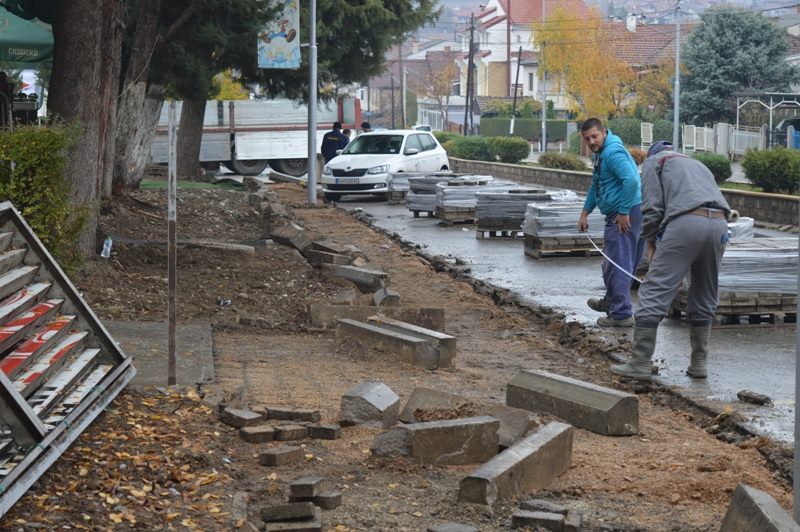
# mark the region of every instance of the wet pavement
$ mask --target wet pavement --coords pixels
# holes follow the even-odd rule
[[[678,388],[684,395],[723,406],[729,405],[743,415],[751,429],[782,441],[792,442],[794,426],[794,370],[796,353],[794,324],[782,326],[760,325],[714,326],[710,340],[709,375],[707,381],[695,381],[684,375],[689,355],[688,322],[672,318],[664,320],[659,330],[655,359],[661,369],[659,379],[665,384]],[[400,235],[406,240],[422,246],[425,253],[464,261],[474,277],[512,291],[532,302],[550,307],[564,313],[568,321],[576,321],[594,328],[602,335],[631,334],[632,329],[612,330],[598,328],[594,322],[599,315],[586,306],[587,297],[602,297],[604,291],[600,271],[600,257],[534,259],[524,255],[522,238],[477,239],[473,225],[443,226],[434,218],[414,218],[404,205],[392,205],[364,196],[345,197],[339,206],[349,209],[360,208],[372,216],[376,226]],[[745,389],[771,396],[774,405],[760,406],[739,402],[737,392]]]

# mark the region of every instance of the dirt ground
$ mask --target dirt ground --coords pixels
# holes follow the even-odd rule
[[[405,401],[416,386],[432,387],[482,402],[504,402],[506,383],[521,369],[542,369],[616,387],[601,349],[624,352],[626,342],[609,347],[583,328],[564,324],[556,314],[496,304],[491,294],[477,293],[473,284],[459,279],[348,214],[329,206],[307,207],[303,190],[288,184],[271,186],[299,223],[322,238],[360,247],[372,265],[386,271],[404,306],[445,308],[446,332],[459,338],[455,368],[430,371],[391,361],[368,347],[308,328],[310,303],[354,300],[356,293],[350,284],[326,278],[293,249],[266,243],[257,214],[242,192],[179,190],[178,238],[259,243],[254,254],[194,247],[179,248],[179,320],[211,322],[217,382],[193,390],[126,389],[0,522],[1,529],[167,529],[226,530],[241,523],[239,499],[249,499],[249,519],[256,523],[260,506],[286,502],[291,479],[317,474],[344,494],[343,506],[323,513],[323,525],[330,530],[419,530],[451,520],[486,530],[507,530],[519,500],[502,501],[490,509],[456,503],[458,482],[476,466],[419,466],[402,461],[371,458],[369,448],[379,429],[346,427],[338,441],[304,440],[306,461],[300,466],[262,467],[257,460],[259,449],[276,444],[248,444],[239,439],[236,430],[217,421],[216,403],[223,399],[237,405],[278,405],[320,409],[324,422],[336,422],[341,393],[364,380],[383,380]],[[613,439],[576,429],[571,468],[538,496],[582,512],[586,530],[718,530],[734,489],[739,481],[769,492],[788,510],[791,504],[791,487],[757,449],[769,443],[759,438],[735,438],[736,444],[726,443],[702,428],[725,420],[702,420],[662,393],[640,394],[640,435]],[[165,191],[142,191],[104,206],[100,228],[116,240],[111,260],[92,260],[73,280],[100,318],[162,321],[166,315]]]

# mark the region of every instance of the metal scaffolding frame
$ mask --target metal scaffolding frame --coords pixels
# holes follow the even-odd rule
[[[769,124],[770,136],[773,129],[773,118],[774,110],[781,108],[795,108],[800,110],[800,93],[759,92],[754,92],[750,93],[740,93],[736,94],[737,99],[736,122],[737,131],[739,127],[740,111],[745,105],[752,103],[756,103],[769,110]]]

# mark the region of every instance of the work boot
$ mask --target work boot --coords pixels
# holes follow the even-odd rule
[[[604,298],[589,298],[587,301],[587,305],[594,311],[608,314],[610,307],[606,299]]]
[[[615,374],[642,380],[650,380],[652,377],[652,367],[651,360],[655,347],[657,332],[657,327],[647,327],[635,326],[634,331],[632,352],[627,362],[623,364],[610,366],[610,371]]]
[[[692,378],[702,379],[707,377],[707,366],[708,344],[711,326],[708,325],[704,326],[692,326],[690,329],[691,357],[691,362],[686,374]]]
[[[607,317],[601,317],[597,319],[597,324],[602,327],[630,327],[634,326],[635,322],[634,317],[620,318],[616,318],[609,316]]]

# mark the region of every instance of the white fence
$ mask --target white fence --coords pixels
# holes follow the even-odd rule
[[[711,127],[688,125],[682,125],[682,151],[687,152],[704,152],[721,154],[730,158],[743,157],[748,149],[767,149],[767,131],[766,126],[759,127],[735,126],[725,123],[718,123]],[[642,150],[653,141],[652,130],[652,124],[643,122],[641,126],[642,140]]]

